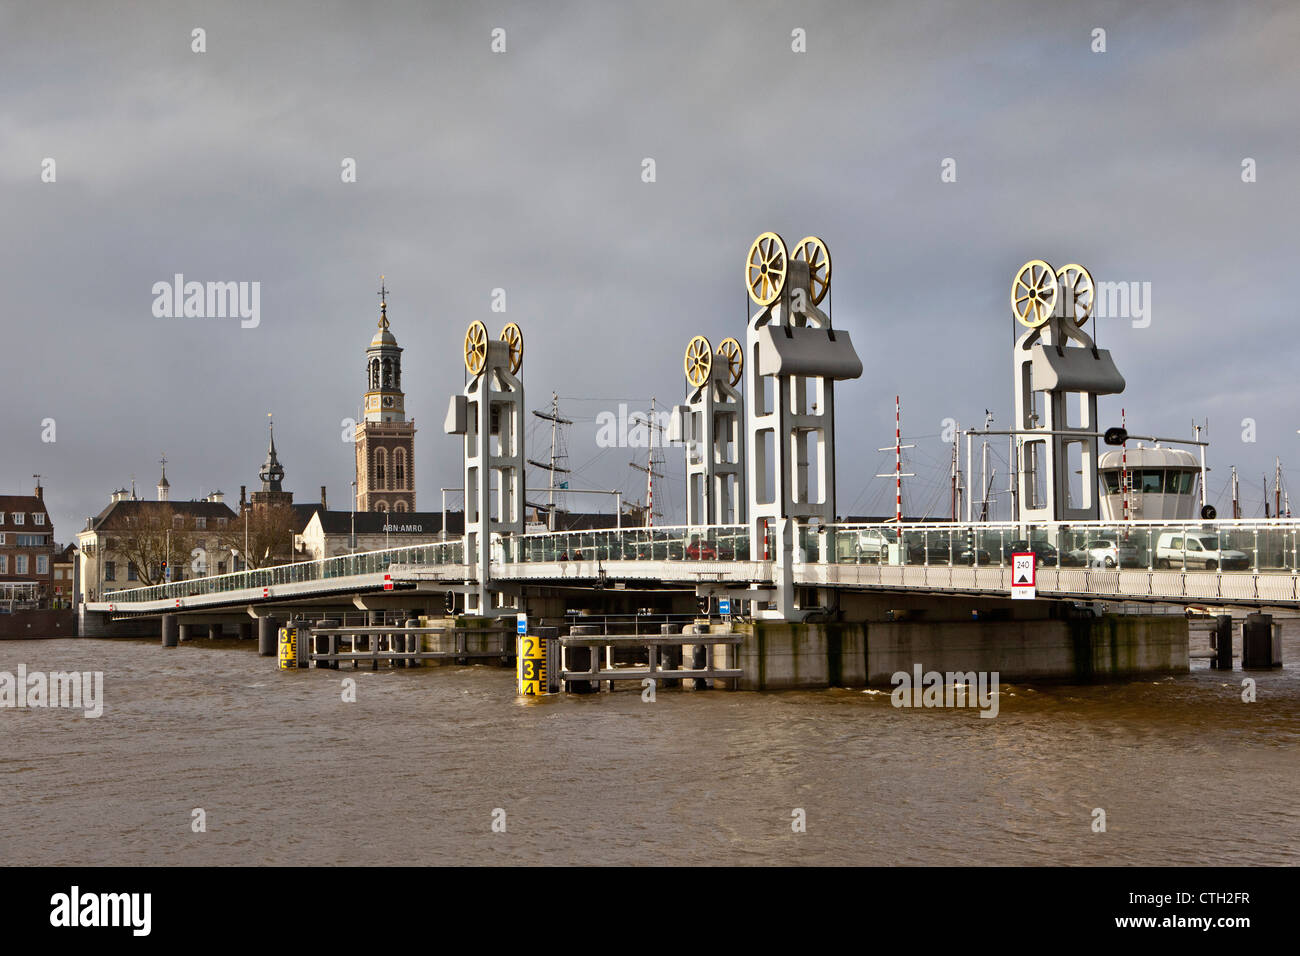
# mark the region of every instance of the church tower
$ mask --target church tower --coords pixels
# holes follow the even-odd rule
[[[415,425],[405,419],[404,394],[401,388],[401,349],[390,330],[386,312],[386,291],[381,279],[381,311],[377,330],[366,352],[367,389],[364,400],[364,417],[355,430],[357,511],[415,511],[414,448]]]

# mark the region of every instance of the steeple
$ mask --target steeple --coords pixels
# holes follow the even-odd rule
[[[262,481],[262,492],[282,492],[281,482],[284,476],[284,470],[277,457],[274,439],[272,413],[268,413],[270,436],[268,453],[259,475]]]
[[[160,459],[161,471],[161,478],[157,485],[157,501],[164,502],[169,500],[169,491],[170,485],[166,476],[165,467],[167,460],[164,452]]]
[[[354,432],[356,459],[356,508],[362,511],[415,511],[414,444],[415,424],[406,419],[401,377],[401,358],[403,352],[391,330],[387,310],[388,289],[383,275],[379,287],[380,309],[377,328],[366,350],[366,382],[363,401],[364,413]]]
[[[387,288],[382,275],[379,293],[381,307],[377,329],[367,349],[367,382],[364,419],[369,421],[400,422],[404,420],[404,397],[401,386],[401,350],[391,330],[386,310]]]

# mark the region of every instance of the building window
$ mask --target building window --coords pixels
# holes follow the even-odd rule
[[[16,525],[23,525],[25,520],[25,514],[21,512],[14,512],[12,515],[13,523]]]
[[[394,506],[394,511],[399,512],[407,512],[406,502],[403,500],[398,500]]]
[[[195,517],[195,528],[198,530],[206,530],[206,517]]]
[[[3,546],[6,542],[6,536],[4,532],[0,532],[0,546]],[[0,514],[0,518],[2,518],[2,514]]]
[[[217,518],[217,524],[218,528],[224,528],[228,526],[228,518],[222,517]]]
[[[376,448],[374,458],[376,482],[376,488],[386,488],[386,454],[383,448]]]
[[[104,577],[106,581],[116,581],[116,568],[115,561],[106,561],[105,564]]]
[[[128,562],[127,575],[127,582],[138,581],[138,575],[135,563],[133,562]]]
[[[227,566],[225,561],[219,561],[217,567],[217,575],[223,575],[227,573]]]
[[[0,574],[8,574],[8,556],[0,553]]]
[[[47,575],[49,570],[48,563],[48,556],[44,555],[38,555],[36,559],[36,573],[39,575]]]
[[[404,448],[399,448],[394,450],[394,487],[398,489],[402,489],[406,487],[406,481],[405,477],[406,469],[406,454]]]
[[[40,526],[44,525],[45,521],[45,514],[41,513],[33,513],[33,519],[35,525]]]
[[[173,529],[179,530],[183,528],[184,518],[182,515],[173,515]]]
[[[385,358],[383,361],[383,388],[391,388],[393,384],[392,363],[390,359]]]
[[[387,512],[388,508],[386,503],[382,501],[377,502],[375,510],[378,512]]]
[[[15,556],[15,574],[20,575],[24,575],[28,573],[28,559],[26,555],[19,554]]]

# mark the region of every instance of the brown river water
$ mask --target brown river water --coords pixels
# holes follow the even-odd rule
[[[483,666],[380,671],[280,671],[249,642],[200,640],[167,650],[150,640],[0,641],[0,671],[90,670],[104,673],[104,713],[95,720],[73,710],[0,708],[0,861],[6,865],[477,864],[1198,864],[1300,864],[1300,621],[1287,623],[1282,671],[1223,674],[1196,659],[1188,676],[1088,686],[1002,684],[999,716],[983,720],[976,710],[895,709],[887,692],[840,689],[774,693],[660,690],[654,703],[644,703],[638,686],[598,695],[521,700],[514,695],[513,670]],[[1258,680],[1258,701],[1241,702],[1242,676]],[[356,703],[341,700],[344,677],[356,678]],[[1092,832],[1094,807],[1106,811],[1106,833]],[[192,832],[194,809],[205,811],[206,832]],[[791,829],[796,807],[806,813],[806,833]],[[505,833],[492,831],[496,809],[504,810]],[[1193,631],[1193,651],[1205,647],[1205,632]]]

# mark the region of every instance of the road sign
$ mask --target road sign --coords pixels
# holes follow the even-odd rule
[[[727,616],[731,615],[731,600],[728,598],[720,598],[718,607],[720,615]]]
[[[384,581],[383,588],[385,591],[389,591],[393,590],[393,585],[391,575],[386,573],[384,576]]]
[[[1028,553],[1013,553],[1012,570],[1012,581],[1011,596],[1015,599],[1036,599],[1036,557],[1032,552]]]
[[[527,635],[527,616],[523,613],[517,614],[517,635]]]

